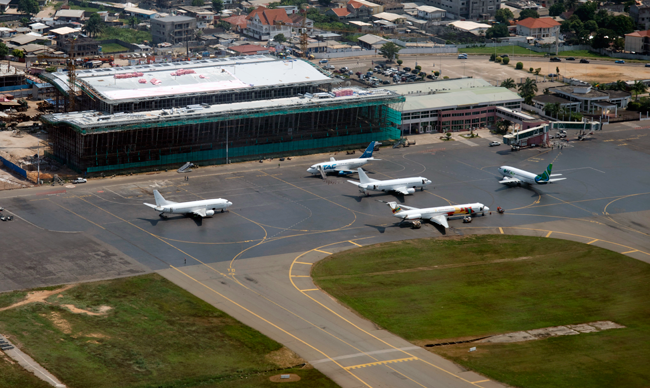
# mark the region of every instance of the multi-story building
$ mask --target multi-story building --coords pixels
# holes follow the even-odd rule
[[[560,30],[560,24],[552,18],[534,18],[530,17],[517,22],[516,30],[516,34],[521,36],[532,37],[540,39],[551,37],[558,37]]]
[[[151,19],[151,27],[152,39],[154,44],[162,43],[166,42],[176,44],[193,40],[196,34],[196,19],[191,17],[183,16],[172,16],[168,17]]]
[[[446,15],[450,18],[470,20],[489,20],[493,18],[500,6],[499,0],[426,0],[425,3],[442,9],[446,11]]]
[[[251,12],[247,17],[247,26],[243,33],[259,40],[267,41],[282,33],[288,40],[292,35],[292,28],[293,20],[287,15],[286,10],[281,8],[277,9],[269,9],[261,6]]]
[[[650,27],[650,1],[646,1],[639,4],[634,4],[630,6],[629,14],[632,19],[637,23],[637,27],[642,30],[648,30]]]
[[[72,57],[84,57],[98,55],[99,53],[99,42],[91,38],[83,37],[79,37],[75,39],[62,36],[56,40],[56,44],[57,50],[64,52]]]
[[[644,31],[636,31],[632,33],[625,35],[625,51],[637,53],[641,53],[645,54],[650,53],[650,33],[649,29]]]
[[[371,16],[381,12],[383,12],[383,5],[377,4],[364,0],[350,0],[347,4],[348,11],[352,14],[354,18],[359,19],[363,19],[367,20]]]

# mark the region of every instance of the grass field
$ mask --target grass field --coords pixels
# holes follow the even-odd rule
[[[104,43],[102,44],[101,45],[103,54],[104,53],[127,52],[129,51],[129,49],[123,46],[116,43]]]
[[[504,46],[500,47],[496,47],[497,56],[503,54],[513,55],[513,47],[514,49],[514,55],[544,56],[544,53],[536,52],[520,46]],[[563,51],[559,53],[558,57],[596,58],[615,61],[616,59],[586,50],[571,50],[569,51]],[[495,47],[487,47],[459,48],[459,52],[462,52],[470,54],[483,54],[490,55],[495,53]]]
[[[611,320],[628,328],[512,344],[477,344],[479,350],[468,354],[468,344],[433,348],[439,353],[460,364],[493,378],[515,386],[532,387],[604,387],[609,386],[650,387],[650,308],[646,300],[650,292],[650,265],[604,249],[569,241],[532,237],[491,235],[453,239],[430,239],[381,244],[338,253],[314,266],[312,275],[319,286],[361,314],[384,328],[418,344],[438,342],[443,339],[469,338],[559,325]],[[517,261],[493,261],[526,257]]]
[[[104,27],[104,28],[97,38],[98,40],[118,39],[130,43],[135,43],[142,44],[145,40],[151,42],[152,38],[151,33],[147,31],[141,31],[128,28],[108,27]]]
[[[277,342],[246,326],[155,274],[102,282],[81,284],[48,298],[46,303],[32,303],[0,312],[0,332],[8,337],[69,387],[234,387],[268,387],[276,385],[268,377],[282,373],[297,373],[303,380],[292,384],[297,387],[337,387],[334,383],[316,370],[299,367],[301,360]],[[17,377],[8,380],[4,378],[4,364],[0,363],[0,388],[33,386],[22,381],[20,371],[10,372]],[[9,293],[0,295],[0,307],[6,307],[21,299],[26,293]],[[110,310],[99,316],[70,311],[65,305],[97,313],[102,311],[101,306],[111,306]]]

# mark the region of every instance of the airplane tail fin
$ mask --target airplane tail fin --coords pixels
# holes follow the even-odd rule
[[[153,190],[154,195],[156,204],[158,207],[162,207],[168,204],[168,200],[167,202],[162,195],[157,191],[159,190]]]
[[[538,183],[545,183],[549,181],[551,175],[552,169],[553,163],[549,164],[544,172],[540,174],[535,177],[535,181]]]
[[[392,201],[393,202],[387,202],[391,209],[393,214],[399,213],[402,209],[396,202]]]
[[[372,157],[372,156],[376,142],[374,141],[372,141],[365,151],[360,157],[361,158],[368,158]]]
[[[365,172],[362,168],[358,168],[359,183],[363,185],[373,182],[374,180],[368,177]]]

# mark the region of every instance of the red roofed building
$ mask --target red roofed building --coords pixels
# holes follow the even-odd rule
[[[264,47],[257,45],[252,45],[248,44],[250,45],[246,45],[234,46],[228,47],[228,49],[234,51],[240,55],[252,55],[265,54],[269,54],[270,50],[269,48]]]
[[[625,51],[637,53],[646,53],[650,52],[650,29],[645,31],[636,31],[632,33],[625,35]]]
[[[559,36],[560,24],[552,18],[535,18],[529,17],[516,23],[516,34],[521,36],[532,37],[539,39]]]
[[[240,32],[247,28],[247,24],[246,15],[240,15],[236,16],[232,16],[227,18],[221,19],[224,21],[228,23],[232,26],[234,31]]]
[[[334,8],[327,11],[326,14],[327,15],[333,16],[339,19],[340,20],[345,20],[349,19],[353,17],[350,11],[346,8]]]
[[[267,41],[279,34],[283,34],[288,40],[291,36],[291,25],[293,22],[288,16],[285,9],[280,8],[276,9],[269,9],[261,6],[254,10],[246,17],[247,25],[244,33],[257,39]]]

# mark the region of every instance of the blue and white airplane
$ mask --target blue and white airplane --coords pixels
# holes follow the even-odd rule
[[[379,159],[374,159],[372,156],[376,142],[372,141],[365,151],[359,158],[342,160],[337,161],[334,157],[331,157],[329,162],[325,162],[312,165],[307,171],[308,172],[315,175],[321,174],[321,170],[326,174],[331,173],[335,173],[339,175],[344,175],[354,173],[354,170],[373,160],[381,160]]]

